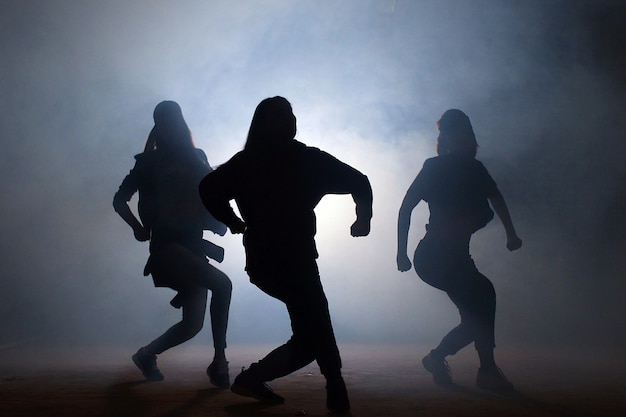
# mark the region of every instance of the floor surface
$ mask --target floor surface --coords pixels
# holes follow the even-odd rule
[[[157,383],[146,383],[130,360],[135,348],[85,349],[40,349],[16,346],[0,348],[0,417],[29,416],[184,417],[322,416],[326,415],[324,382],[315,364],[269,384],[287,400],[283,406],[263,406],[254,400],[212,388],[205,373],[211,354],[210,349],[199,346],[181,346],[159,356],[159,367],[167,379]],[[474,350],[468,348],[449,360],[456,386],[448,390],[433,385],[430,375],[421,367],[420,358],[429,350],[412,346],[346,345],[340,347],[344,362],[344,374],[352,405],[351,415],[356,417],[403,416],[489,416],[626,417],[626,367],[608,355],[593,355],[595,362],[588,360],[586,355],[571,352],[565,357],[538,350],[498,351],[498,360],[503,371],[516,387],[516,393],[500,395],[482,391],[474,386],[477,364]],[[267,346],[233,346],[228,349],[231,379],[244,367],[263,356],[271,348]]]

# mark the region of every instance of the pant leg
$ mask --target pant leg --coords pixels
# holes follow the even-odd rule
[[[229,278],[221,271],[209,265],[210,269],[214,272],[210,275],[212,283],[210,287],[211,293],[210,314],[213,340],[215,349],[222,350],[227,347],[226,338],[232,290],[232,284]]]
[[[291,319],[293,335],[292,339],[299,350],[305,354],[312,353],[320,368],[321,373],[328,379],[336,378],[341,376],[341,360],[335,337],[328,306],[328,302],[318,275],[299,288],[299,292],[293,302],[287,304]]]
[[[155,354],[159,354],[192,338],[202,329],[205,315],[207,298],[207,290],[198,286],[195,291],[184,294],[182,309],[182,320],[168,329],[166,332],[150,343],[147,347],[149,351]]]
[[[478,350],[491,349],[495,346],[494,339],[495,308],[496,302],[495,291],[491,282],[477,270],[464,244],[450,247],[446,242],[437,241],[433,239],[424,239],[419,245],[414,257],[414,264],[416,271],[422,280],[432,286],[446,292],[458,309],[461,317],[461,323],[447,334],[436,349],[440,353],[451,356],[474,341]]]
[[[465,323],[461,323],[445,335],[435,349],[435,351],[443,357],[456,354],[459,351],[470,344],[474,341],[474,336],[470,328]]]
[[[198,255],[179,244],[173,243],[161,249],[154,257],[152,273],[160,276],[161,281],[170,282],[172,287],[178,291],[183,304],[183,322],[185,315],[184,307],[187,306],[188,313],[187,317],[191,317],[190,311],[194,311],[194,317],[200,314],[195,307],[200,305],[196,293],[204,291],[204,298],[202,314],[204,319],[206,307],[207,289],[211,291],[211,299],[210,310],[214,347],[223,350],[226,346],[226,336],[232,289],[232,283],[226,274],[209,264],[205,257]]]
[[[262,380],[267,381],[289,374],[316,360],[322,373],[328,378],[333,378],[341,375],[341,361],[334,334],[328,308],[328,303],[321,284],[317,267],[314,262],[311,264],[274,272],[273,276],[268,276],[264,274],[251,274],[252,280],[261,290],[285,303],[290,317],[293,334],[289,341],[271,352],[259,362],[250,367],[250,371]]]
[[[468,276],[462,283],[452,290],[448,291],[448,294],[459,310],[461,317],[461,325],[467,328],[467,332],[472,335],[475,346],[478,351],[482,351],[493,350],[495,346],[495,325],[496,297],[495,290],[490,280],[483,275],[474,267],[472,271],[468,271]]]
[[[226,338],[232,290],[232,283],[227,275],[204,260],[198,266],[198,272],[191,275],[194,284],[198,284],[203,288],[208,288],[211,292],[211,299],[209,308],[213,339],[215,349],[222,350],[227,347]]]

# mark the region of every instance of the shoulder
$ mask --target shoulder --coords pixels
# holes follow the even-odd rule
[[[203,163],[209,164],[208,159],[206,154],[202,149],[198,148],[195,149],[197,155]]]
[[[279,150],[275,156],[280,160],[289,160],[297,164],[323,164],[325,159],[329,159],[330,155],[319,148],[307,145],[294,139],[291,143]]]
[[[236,153],[225,163],[228,164],[238,164],[245,163],[249,156],[247,152],[242,151],[240,151]]]
[[[495,181],[487,169],[481,161],[474,159],[474,167],[475,171],[483,183],[487,185],[487,187],[492,188],[497,186]]]
[[[247,153],[243,151],[239,151],[234,155],[227,161],[221,164],[214,167],[214,170],[222,172],[227,171],[232,169],[236,170],[240,170],[243,166],[247,165],[247,161],[248,157]]]
[[[147,164],[152,163],[160,159],[163,152],[156,149],[154,150],[148,151],[140,153],[134,156],[135,159],[137,163]]]
[[[482,173],[489,175],[489,173],[487,169],[484,164],[480,161],[476,159],[474,159],[473,162],[473,168]]]
[[[422,184],[426,182],[430,182],[432,177],[436,177],[435,172],[441,169],[441,161],[440,157],[433,157],[425,160],[423,163],[422,167],[415,178],[414,185],[418,184]]]
[[[473,159],[473,164],[477,167],[482,169],[486,169],[484,165],[481,161],[477,159]]]
[[[141,153],[134,155],[134,159],[138,162],[142,162],[149,158],[149,156],[151,152],[144,152],[142,153]]]
[[[298,141],[294,139],[290,144],[288,148],[290,151],[298,153],[305,153],[312,154],[324,152],[318,148],[306,145],[305,143]]]
[[[424,161],[424,166],[430,166],[440,164],[442,163],[442,157],[438,156],[434,157],[428,158]]]
[[[415,181],[421,184],[431,184],[440,183],[444,177],[450,177],[451,173],[454,172],[454,165],[448,157],[444,155],[445,156],[437,156],[429,158],[425,160],[422,167],[417,176]]]
[[[425,171],[429,171],[435,169],[444,165],[446,161],[439,156],[435,157],[432,157],[425,160],[422,167],[422,172]]]
[[[294,144],[292,146],[292,152],[302,155],[309,159],[319,160],[338,161],[338,159],[329,153],[323,150],[316,147],[307,145],[303,143],[294,140]]]
[[[143,171],[151,169],[157,165],[160,158],[159,152],[156,150],[141,153],[134,156],[135,160],[134,170],[139,171]]]

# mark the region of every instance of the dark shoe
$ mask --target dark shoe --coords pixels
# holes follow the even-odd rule
[[[209,378],[210,383],[215,386],[221,389],[229,389],[230,385],[228,362],[217,362],[213,361],[209,366],[206,371]]]
[[[451,372],[446,360],[443,358],[439,358],[433,355],[433,350],[429,354],[422,359],[422,363],[425,369],[432,374],[434,383],[440,386],[449,386],[453,384],[451,376]]]
[[[479,388],[496,392],[513,392],[514,388],[512,383],[506,379],[501,370],[497,367],[490,369],[486,369],[480,368],[477,375],[476,384]]]
[[[277,394],[263,381],[252,378],[244,371],[235,378],[235,379],[230,388],[233,393],[243,396],[254,398],[262,402],[272,404],[279,404],[284,403],[285,399],[281,396]]]
[[[145,353],[143,348],[140,348],[132,357],[132,359],[135,364],[141,371],[143,375],[147,380],[152,381],[161,381],[165,378],[157,367],[156,362],[156,355],[152,355]]]
[[[326,404],[328,409],[331,413],[347,413],[350,409],[350,403],[348,397],[347,390],[343,378],[339,377],[339,378],[328,381],[326,385],[327,395],[327,400]]]

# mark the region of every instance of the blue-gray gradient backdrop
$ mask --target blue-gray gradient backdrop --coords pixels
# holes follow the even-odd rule
[[[425,159],[435,154],[436,120],[447,108],[461,108],[471,117],[480,147],[478,156],[492,173],[506,198],[525,247],[513,254],[506,250],[504,233],[498,219],[476,235],[471,250],[480,270],[493,280],[498,296],[497,335],[499,347],[564,344],[626,346],[625,270],[626,130],[626,6],[621,1],[593,0],[461,0],[249,1],[1,0],[0,5],[0,191],[2,195],[0,231],[0,344],[139,344],[149,341],[181,314],[167,304],[173,292],[155,287],[141,275],[148,244],[135,242],[130,229],[112,210],[112,197],[152,128],[152,108],[164,98],[179,101],[198,147],[204,148],[212,165],[219,165],[242,148],[254,107],[264,98],[280,94],[291,101],[298,120],[298,139],[327,151],[369,175],[375,195],[372,235],[357,239],[348,236],[355,209],[349,196],[328,196],[318,206],[320,266],[339,342],[434,344],[459,318],[446,296],[422,283],[413,271],[401,274],[395,267],[396,218],[403,195]],[[226,248],[226,259],[220,266],[234,281],[229,343],[280,342],[290,334],[285,308],[247,282],[240,236],[206,236]],[[428,212],[423,203],[413,212],[410,252],[423,234]],[[208,327],[196,342],[211,344]]]

